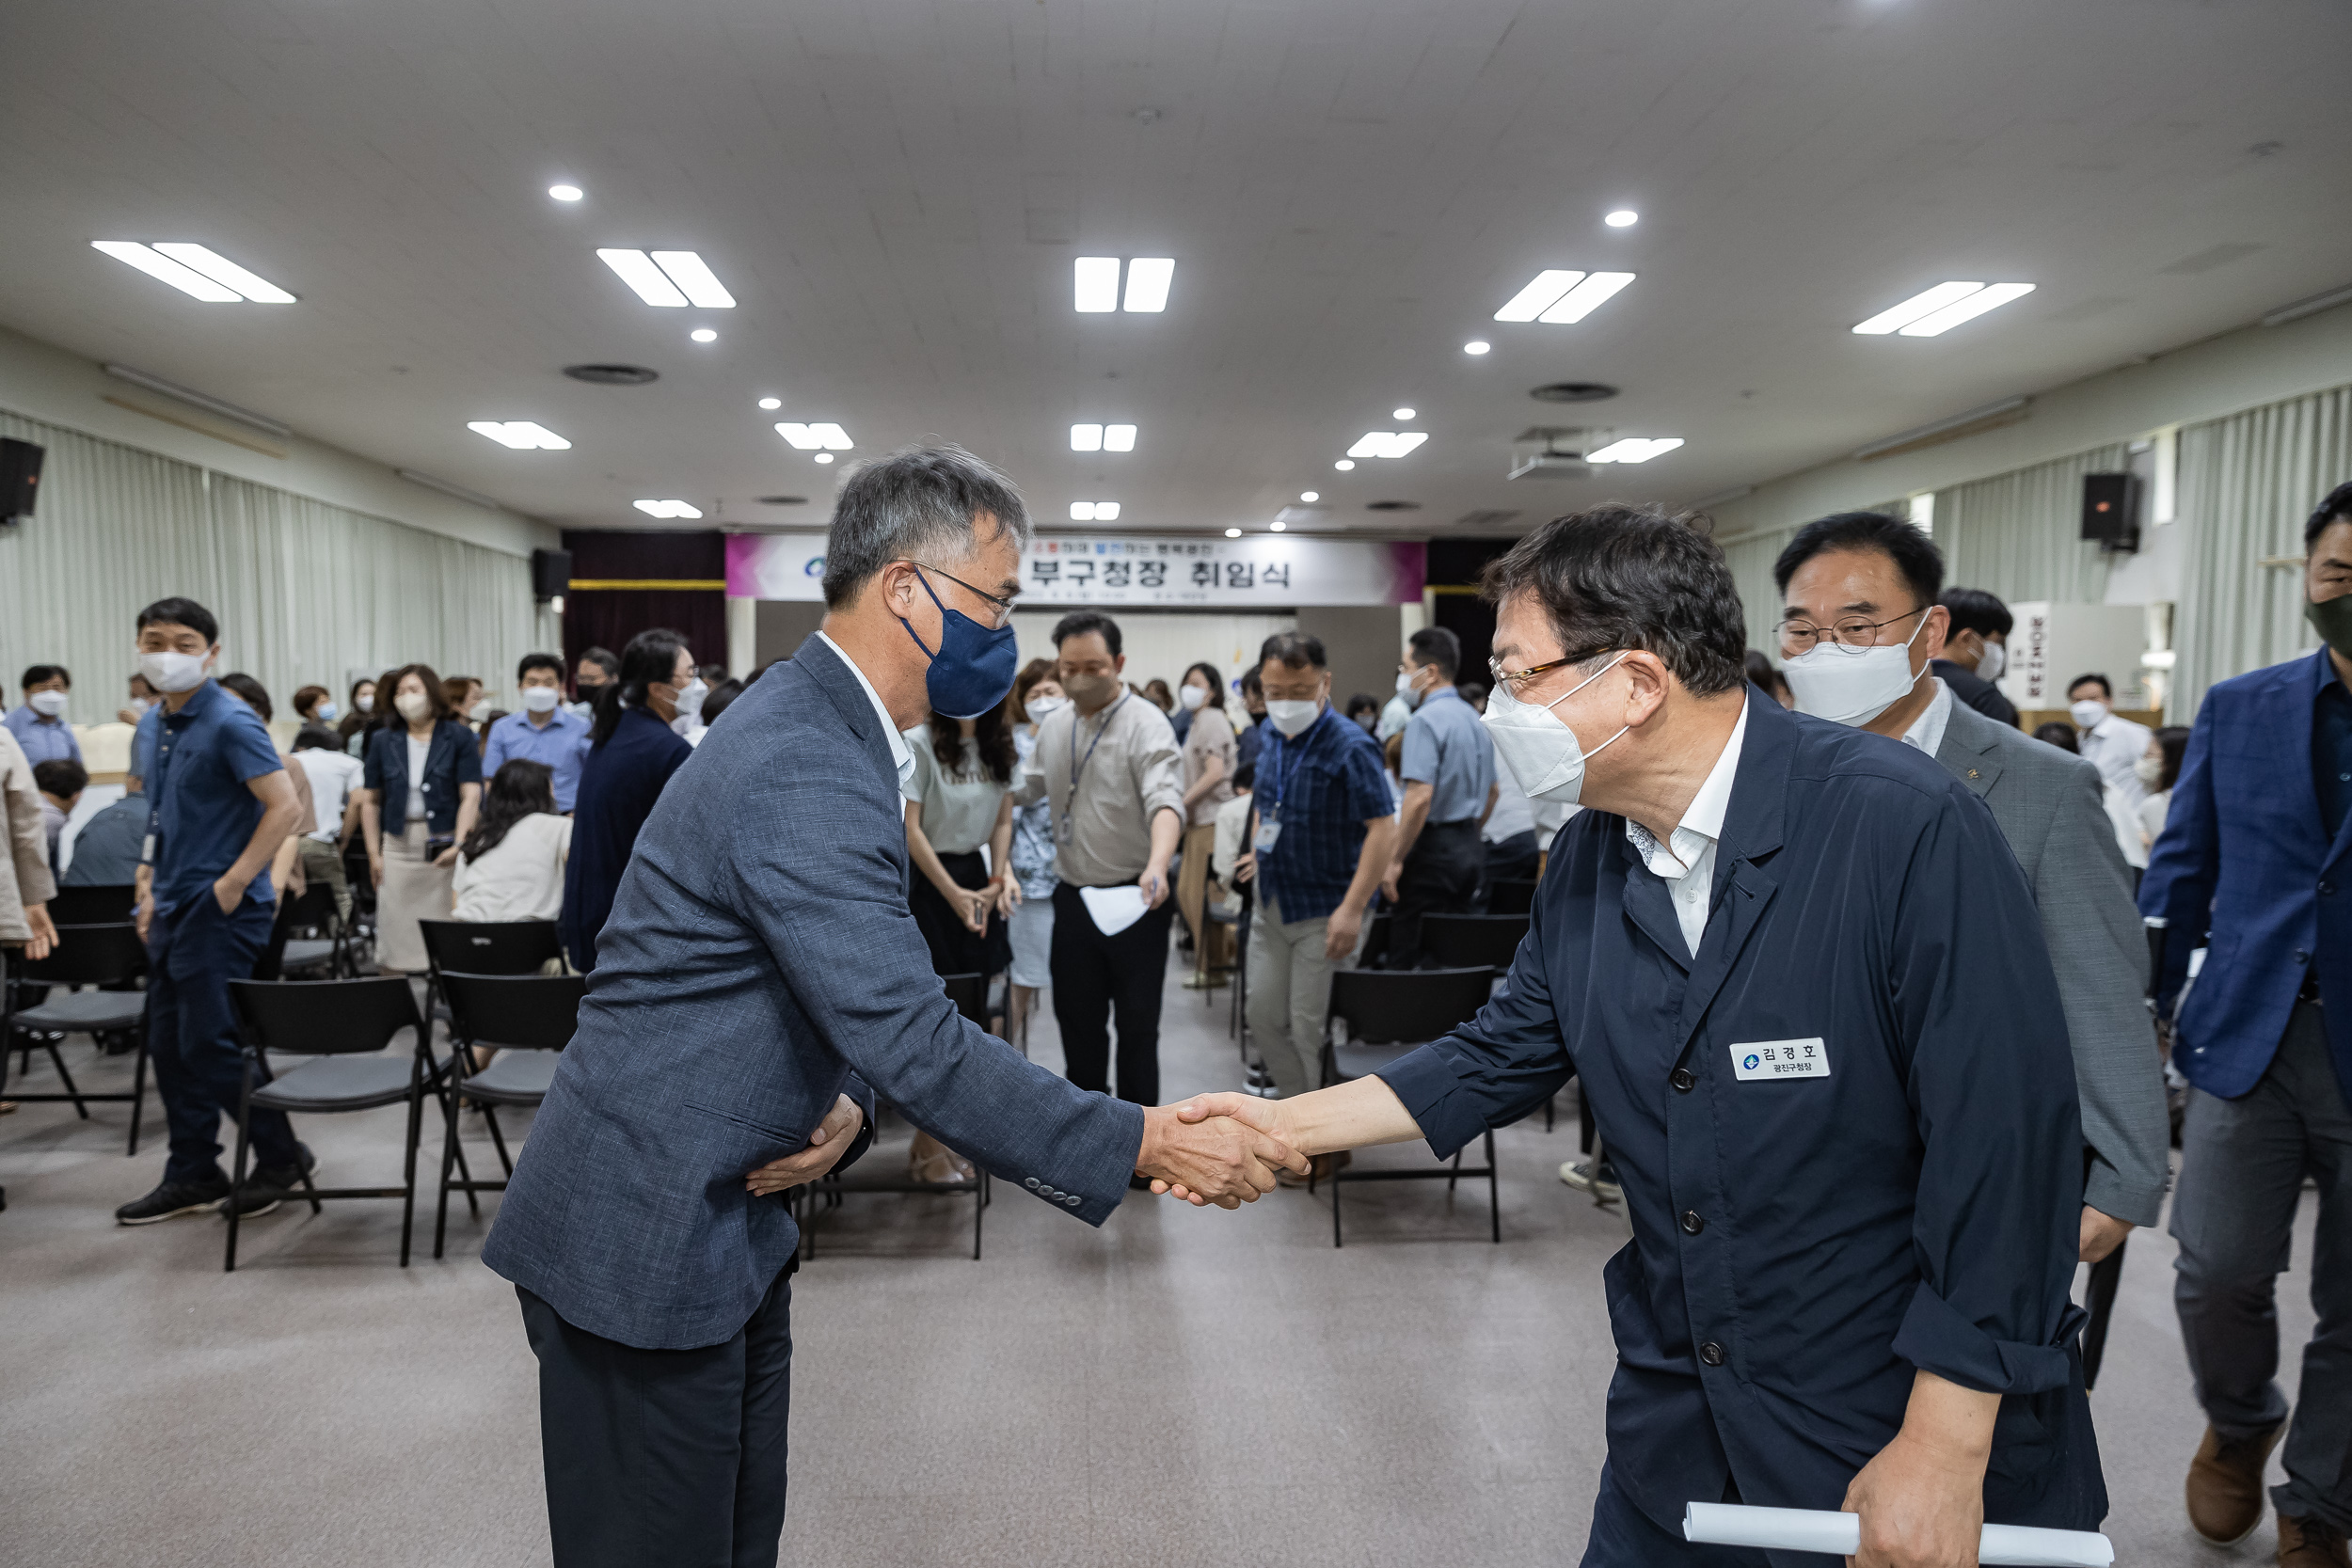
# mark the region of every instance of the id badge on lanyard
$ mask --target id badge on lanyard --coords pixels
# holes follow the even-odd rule
[[[1278,842],[1281,830],[1279,820],[1262,817],[1253,841],[1253,851],[1263,854],[1271,851]]]

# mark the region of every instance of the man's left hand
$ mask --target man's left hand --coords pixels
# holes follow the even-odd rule
[[[1142,892],[1147,909],[1156,909],[1168,896],[1168,891],[1167,868],[1164,863],[1155,862],[1149,864],[1137,883]]]
[[[863,1121],[863,1109],[847,1095],[840,1095],[831,1112],[811,1133],[807,1145],[798,1152],[756,1168],[745,1176],[747,1190],[755,1196],[771,1196],[821,1178],[835,1165],[856,1137]]]
[[[2095,1263],[2105,1259],[2122,1244],[2135,1226],[2087,1205],[2082,1209],[2079,1240],[2079,1259],[2084,1262]]]
[[[1352,911],[1343,904],[1333,910],[1327,922],[1326,955],[1327,959],[1335,961],[1346,958],[1354,953],[1362,930],[1363,914],[1360,910]]]
[[[1980,1543],[1984,1475],[1997,1398],[1950,1384],[1924,1370],[1918,1372],[1903,1428],[1851,1481],[1840,1507],[1860,1516],[1860,1551],[1848,1560],[1849,1568],[1975,1568]]]

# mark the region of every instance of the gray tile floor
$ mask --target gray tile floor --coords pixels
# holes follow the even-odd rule
[[[1579,1557],[1602,1450],[1601,1407],[1612,1363],[1598,1270],[1627,1230],[1553,1177],[1575,1145],[1575,1122],[1547,1136],[1537,1119],[1502,1133],[1504,1243],[1486,1243],[1483,1195],[1410,1182],[1349,1189],[1349,1245],[1330,1247],[1327,1197],[1286,1191],[1232,1214],[1134,1198],[1098,1232],[1003,1184],[988,1215],[986,1259],[970,1261],[968,1199],[861,1198],[822,1221],[823,1254],[798,1280],[794,1493],[784,1560],[836,1568],[1018,1565],[1565,1564]],[[0,1564],[83,1565],[503,1564],[545,1561],[532,1370],[510,1289],[479,1265],[480,1226],[457,1221],[451,1250],[396,1268],[398,1205],[349,1203],[255,1221],[238,1274],[220,1273],[221,1225],[211,1218],[119,1230],[108,1211],[157,1179],[161,1147],[122,1156],[123,1106],[78,1123],[68,1106],[32,1105],[1,1118],[0,1370]],[[2125,1565],[2268,1562],[2270,1528],[2232,1553],[2196,1544],[2180,1517],[2180,1474],[2200,1434],[2169,1304],[2169,1243],[2159,1232],[2135,1238],[2096,1409],[2115,1510],[2107,1525]],[[1169,987],[1163,1050],[1169,1096],[1234,1084],[1224,1002]],[[400,1116],[393,1110],[306,1124],[333,1182],[397,1180]],[[2299,1274],[2280,1287],[2289,1386],[2312,1317]],[[128,1072],[76,1042],[69,1058],[88,1087],[112,1086]],[[1059,1065],[1050,1018],[1034,1030],[1033,1055]],[[1426,1159],[1411,1147],[1360,1158]]]

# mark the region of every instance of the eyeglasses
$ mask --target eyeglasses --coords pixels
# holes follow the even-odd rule
[[[1006,624],[1016,608],[1014,599],[989,594],[934,565],[909,561],[920,569],[934,572],[946,579],[961,587],[990,606],[995,614],[994,626],[1000,627]]]
[[[1828,645],[1841,653],[1857,654],[1877,643],[1879,629],[1925,613],[1931,606],[1923,606],[1914,610],[1875,624],[1857,617],[1843,618],[1826,629],[1794,617],[1783,621],[1776,628],[1785,656],[1802,657],[1828,639]]]
[[[1579,665],[1604,655],[1612,650],[1601,649],[1584,652],[1514,672],[1504,672],[1498,658],[1490,657],[1487,662],[1496,686],[1507,689],[1515,698],[1519,698],[1534,679],[1558,669]]]

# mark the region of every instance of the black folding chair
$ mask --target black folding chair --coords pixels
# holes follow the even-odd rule
[[[1495,914],[1526,914],[1530,910],[1538,884],[1534,879],[1502,879],[1492,882],[1489,889],[1488,912]]]
[[[148,1064],[145,1033],[147,996],[141,989],[99,989],[127,986],[147,972],[146,947],[130,923],[69,925],[54,921],[58,938],[47,958],[20,960],[15,971],[23,983],[50,987],[42,1003],[19,1010],[12,1007],[17,987],[9,985],[5,1048],[0,1048],[0,1074],[8,1051],[20,1053],[19,1081],[27,1075],[32,1050],[44,1049],[65,1088],[63,1093],[11,1091],[1,1097],[32,1102],[72,1101],[82,1120],[89,1119],[88,1102],[131,1102],[133,1108],[126,1154],[137,1153]],[[134,1087],[129,1093],[80,1091],[58,1048],[67,1035],[131,1034],[136,1057]]]
[[[430,1064],[427,1032],[405,976],[375,977],[311,982],[230,981],[228,986],[245,1035],[245,1072],[237,1117],[238,1132],[231,1178],[225,1270],[234,1272],[239,1224],[238,1205],[246,1172],[250,1112],[257,1108],[306,1115],[361,1111],[405,1101],[407,1108],[403,1186],[319,1190],[303,1172],[303,1195],[317,1213],[326,1199],[401,1198],[404,1204],[400,1264],[409,1263],[421,1112]],[[413,1031],[416,1048],[406,1056],[378,1055],[403,1029]],[[267,1056],[272,1053],[318,1057],[274,1076]]]
[[[134,921],[136,902],[135,887],[129,884],[111,885],[59,886],[46,908],[53,924],[61,927],[68,926],[124,924]]]
[[[557,1056],[573,1037],[587,981],[584,975],[477,974],[442,971],[438,975],[452,1016],[451,1078],[444,1097],[445,1139],[437,1208],[434,1258],[443,1257],[449,1195],[453,1189],[471,1194],[504,1190],[508,1181],[452,1177],[459,1157],[457,1104],[461,1099],[481,1107],[506,1179],[512,1179],[514,1164],[497,1118],[497,1106],[535,1107],[543,1101],[555,1069]],[[485,1069],[471,1069],[472,1049],[495,1049],[498,1054]]]
[[[1507,973],[1530,924],[1527,913],[1511,914],[1429,914],[1422,916],[1422,945],[1424,953],[1444,968],[1490,967],[1500,975]]]
[[[803,1258],[813,1261],[817,1253],[814,1221],[817,1208],[839,1208],[848,1194],[914,1193],[975,1196],[973,1259],[981,1258],[983,1214],[991,1200],[989,1173],[976,1164],[973,1179],[929,1183],[899,1174],[866,1170],[864,1162],[848,1173],[831,1172],[799,1192],[805,1200],[795,1206],[801,1225]],[[985,1030],[989,991],[989,976],[975,972],[941,977],[946,996],[965,1017]]]
[[[1347,1041],[1326,1047],[1326,1083],[1338,1083],[1367,1076],[1473,1017],[1487,1000],[1494,973],[1486,966],[1414,971],[1335,970],[1329,1016],[1345,1023]],[[1484,1132],[1485,1166],[1463,1167],[1459,1151],[1449,1165],[1426,1168],[1337,1169],[1331,1172],[1334,1246],[1342,1245],[1342,1186],[1352,1182],[1445,1179],[1450,1196],[1461,1177],[1487,1179],[1492,1241],[1500,1243],[1498,1167],[1492,1131]]]
[[[307,978],[355,977],[358,966],[351,961],[344,924],[338,914],[331,887],[322,882],[307,888],[303,894],[282,900],[274,923],[270,942],[255,971],[254,978],[275,979],[295,974]],[[325,934],[303,936],[295,934],[304,931]]]

